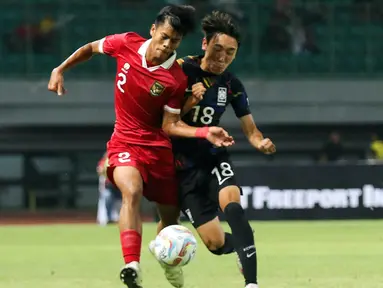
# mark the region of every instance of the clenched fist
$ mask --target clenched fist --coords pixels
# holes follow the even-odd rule
[[[197,103],[202,100],[203,100],[203,97],[207,89],[204,87],[203,83],[199,82],[192,86],[192,96],[193,96]]]
[[[272,141],[268,138],[265,138],[258,143],[256,147],[259,151],[265,154],[272,154],[276,152],[276,147]]]

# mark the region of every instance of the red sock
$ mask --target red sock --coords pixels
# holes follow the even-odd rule
[[[126,264],[135,261],[139,262],[140,260],[141,244],[142,238],[140,234],[136,231],[134,230],[127,230],[120,233],[120,237],[123,256]]]

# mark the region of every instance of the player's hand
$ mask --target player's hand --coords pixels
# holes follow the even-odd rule
[[[64,95],[66,92],[66,91],[64,87],[64,80],[63,73],[57,68],[56,68],[51,72],[51,76],[48,85],[48,90],[56,93],[60,96]]]
[[[234,143],[234,138],[229,135],[227,131],[220,127],[209,127],[209,130],[206,139],[213,144],[218,147],[225,147],[232,146]]]
[[[265,154],[272,154],[276,152],[276,147],[272,141],[268,138],[264,138],[266,139],[261,140],[256,146],[257,149],[261,152]]]
[[[194,101],[195,99],[196,104],[202,100],[203,100],[203,97],[206,91],[206,89],[203,84],[202,82],[198,82],[192,86],[192,94]]]

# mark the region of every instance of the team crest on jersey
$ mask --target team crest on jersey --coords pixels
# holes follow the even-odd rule
[[[217,105],[221,106],[225,106],[227,101],[227,88],[225,87],[220,87],[218,88]]]
[[[155,97],[160,96],[163,92],[165,90],[165,86],[164,86],[157,81],[155,81],[151,87],[150,90],[151,95]]]

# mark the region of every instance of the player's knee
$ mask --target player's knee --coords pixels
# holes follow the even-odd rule
[[[125,193],[122,193],[122,205],[127,205],[131,207],[136,207],[140,205],[140,203],[142,196],[142,192],[137,190],[126,190]]]
[[[127,205],[131,207],[139,207],[141,201],[142,195],[142,188],[138,185],[131,185],[127,184],[125,185],[121,185],[120,192],[121,190],[122,196],[122,205]]]
[[[117,167],[114,171],[114,179],[117,185],[117,186],[121,193],[122,197],[122,205],[127,205],[131,207],[139,207],[142,196],[143,190],[143,182],[140,174],[137,170],[132,167]]]
[[[216,255],[220,255],[223,253],[219,253],[220,247],[221,249],[224,245],[224,238],[218,237],[220,238],[211,238],[203,239],[205,245],[210,252]]]

